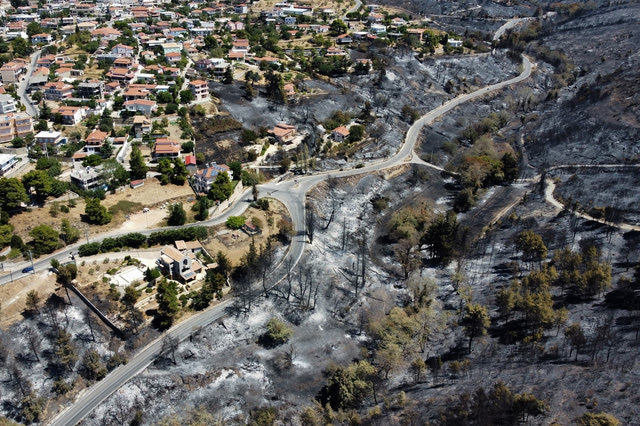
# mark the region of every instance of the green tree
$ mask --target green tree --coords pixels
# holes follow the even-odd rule
[[[112,216],[105,207],[101,205],[99,198],[87,198],[86,201],[85,210],[86,220],[90,223],[101,225],[107,224],[112,220]]]
[[[222,80],[223,84],[232,84],[234,80],[234,78],[232,66],[227,66],[224,73],[223,78]]]
[[[267,329],[265,333],[261,336],[260,341],[265,347],[271,348],[285,343],[289,340],[293,333],[293,330],[289,327],[282,321],[276,318],[273,318],[268,321],[267,325]]]
[[[14,178],[4,178],[0,178],[0,208],[3,211],[11,211],[21,206],[22,203],[26,203],[28,201],[28,197],[24,187],[18,179]]]
[[[506,152],[501,159],[501,161],[503,168],[504,181],[508,183],[516,180],[519,175],[519,171],[518,162],[514,155],[510,152]]]
[[[265,75],[266,83],[266,89],[267,97],[276,103],[285,104],[287,99],[286,94],[284,90],[284,83],[281,75],[270,70],[269,69]]]
[[[468,352],[471,353],[472,342],[474,338],[483,336],[487,334],[487,330],[490,324],[490,319],[486,307],[478,304],[467,304],[465,307],[465,314],[463,318],[462,323],[465,329],[465,334],[469,337],[468,348]]]
[[[72,244],[78,241],[80,236],[80,230],[72,226],[69,220],[64,217],[61,222],[61,230],[60,237],[62,238],[66,245]]]
[[[232,172],[233,180],[237,181],[241,180],[242,174],[242,163],[239,161],[233,161],[228,164],[231,172]]]
[[[40,313],[39,309],[39,305],[41,300],[41,298],[39,294],[36,290],[32,290],[27,293],[26,298],[26,306],[29,310],[37,312],[38,314]]]
[[[286,156],[280,161],[280,167],[279,169],[280,173],[284,174],[285,173],[290,169],[292,161],[290,157]]]
[[[245,224],[246,218],[243,216],[231,216],[229,217],[228,217],[226,222],[226,226],[231,229],[239,229]]]
[[[170,182],[173,171],[170,159],[164,158],[159,161],[158,165],[157,170],[160,175],[159,180],[162,185],[166,185]]]
[[[109,141],[107,141],[101,146],[100,151],[100,156],[103,158],[108,158],[112,156],[114,151],[113,146]]]
[[[354,125],[350,127],[349,131],[348,142],[353,143],[360,141],[364,136],[365,132],[364,130],[364,126],[360,125]]]
[[[46,403],[45,398],[39,397],[32,391],[23,397],[20,403],[20,414],[26,424],[36,423],[41,419],[41,415],[43,414]]]
[[[421,244],[426,245],[432,256],[443,265],[449,263],[455,254],[456,240],[458,228],[457,217],[453,211],[449,211],[445,214],[439,215],[428,228],[426,232],[421,239]]]
[[[206,275],[205,282],[200,290],[193,299],[192,302],[191,307],[196,310],[202,310],[207,308],[215,296],[222,297],[222,290],[226,282],[225,277],[219,272],[212,270],[208,270]]]
[[[546,258],[548,251],[541,237],[541,236],[530,230],[521,232],[517,237],[516,242],[516,248],[523,253],[523,261],[530,262],[540,262]]]
[[[207,219],[209,214],[209,206],[210,200],[206,197],[200,196],[198,199],[193,208],[197,212],[194,218],[198,221],[203,221]]]
[[[575,419],[576,426],[618,426],[622,423],[612,415],[607,413],[594,413],[588,412]]]
[[[347,30],[347,25],[340,19],[336,19],[330,24],[329,33],[330,35],[334,37],[344,34]]]
[[[156,312],[155,321],[157,327],[162,330],[170,328],[179,312],[181,304],[178,299],[178,292],[176,284],[174,281],[169,281],[164,277],[158,284],[156,298],[158,305]]]
[[[33,240],[29,243],[35,255],[47,254],[52,252],[57,248],[58,244],[59,236],[58,232],[49,226],[44,224],[35,227],[29,232],[29,236],[31,236]]]
[[[123,296],[121,300],[124,305],[128,305],[130,306],[135,305],[135,304],[140,296],[140,292],[136,289],[134,285],[130,285],[126,287],[125,286],[125,291]]]
[[[5,225],[0,225],[0,247],[5,247],[9,245],[12,241],[14,227],[10,224],[3,224]]]
[[[338,367],[331,370],[326,384],[321,390],[318,395],[318,399],[323,406],[327,404],[334,409],[358,408],[366,398],[370,396],[373,392],[374,385],[373,381],[377,373],[377,369],[366,361],[360,361],[345,367]]]
[[[21,37],[17,37],[11,41],[12,49],[14,56],[22,58],[27,58],[31,54],[32,50],[27,41]]]
[[[109,190],[114,191],[119,187],[125,185],[129,180],[129,174],[122,164],[113,159],[111,160],[107,160],[103,162],[104,179],[108,186]]]
[[[44,170],[52,177],[58,176],[62,170],[60,162],[56,159],[51,157],[39,157],[36,163],[36,170]]]
[[[27,26],[26,30],[27,34],[30,38],[34,35],[39,34],[45,32],[44,28],[37,22],[30,22]]]
[[[578,323],[573,323],[564,330],[565,336],[571,347],[571,350],[569,355],[570,357],[575,348],[575,361],[577,361],[580,349],[586,344],[586,338],[583,331],[582,326]]]
[[[172,93],[169,91],[160,91],[156,96],[156,101],[163,104],[171,103],[174,101]]]
[[[186,213],[183,207],[182,203],[176,203],[169,206],[169,214],[167,222],[169,226],[180,226],[186,224]]]
[[[218,174],[210,189],[207,197],[213,200],[223,201],[229,198],[233,192],[233,185],[230,179],[228,174],[225,172],[223,172]]]
[[[141,152],[138,147],[134,147],[131,154],[130,161],[130,176],[132,180],[145,179],[148,169]]]
[[[16,137],[11,141],[13,149],[14,148],[20,148],[25,146],[26,144],[25,140],[23,138],[19,137]]]
[[[171,177],[171,183],[178,185],[184,185],[189,174],[185,164],[182,159],[178,158],[173,161],[173,167]]]
[[[107,369],[101,361],[99,353],[95,350],[91,349],[84,353],[84,355],[80,365],[79,371],[82,376],[87,380],[92,381],[97,381],[101,380],[105,377],[107,373]]]
[[[65,330],[59,329],[58,333],[58,337],[56,341],[56,354],[58,362],[62,367],[71,371],[75,365],[78,358],[76,351],[71,339],[72,336],[67,332]]]
[[[180,91],[180,103],[184,104],[188,104],[196,99],[192,91],[188,89],[187,89],[185,90]]]
[[[53,189],[53,180],[46,171],[40,170],[33,170],[25,174],[22,178],[22,182],[27,192],[30,192],[32,188],[34,189],[38,198],[43,199],[49,196]]]
[[[217,267],[216,267],[215,271],[220,273],[226,280],[231,272],[232,268],[231,262],[226,255],[222,251],[218,251],[216,258]]]

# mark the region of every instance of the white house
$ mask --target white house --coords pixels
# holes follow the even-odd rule
[[[127,100],[124,104],[126,111],[139,112],[149,117],[153,112],[153,111],[157,110],[157,104],[155,101],[140,99],[128,101]]]
[[[228,165],[212,163],[214,164],[207,164],[207,168],[198,170],[194,176],[192,182],[195,193],[208,193],[209,189],[220,173],[225,172],[229,175],[230,179],[234,176]]]
[[[15,101],[13,97],[7,94],[0,94],[0,114],[4,114],[17,111],[16,110],[16,106]]]
[[[0,154],[0,175],[3,176],[17,164],[17,158],[15,154]]]
[[[36,134],[34,138],[35,142],[41,145],[51,145],[49,144],[57,145],[62,143],[64,138],[62,137],[62,133],[57,131],[42,131]]]
[[[184,282],[189,282],[195,280],[198,272],[202,271],[203,267],[191,251],[186,251],[182,252],[175,248],[167,245],[162,248],[160,257],[157,262],[164,270],[170,274],[172,279]]]
[[[110,53],[121,57],[132,57],[134,54],[134,49],[133,47],[122,44],[117,44],[119,45],[114,46],[111,51]]]

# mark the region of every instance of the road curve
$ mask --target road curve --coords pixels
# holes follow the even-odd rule
[[[375,172],[402,164],[412,154],[422,127],[454,108],[465,102],[476,99],[488,93],[522,81],[529,77],[532,69],[530,61],[523,55],[523,71],[519,76],[452,99],[421,117],[409,129],[402,146],[395,155],[386,160],[359,168],[340,171],[328,172],[287,181],[260,185],[259,189],[262,196],[269,196],[280,200],[288,208],[296,231],[286,256],[289,261],[280,263],[270,274],[270,285],[274,285],[285,277],[288,267],[293,267],[302,256],[306,244],[305,231],[305,196],[310,189],[330,176],[343,177]],[[145,369],[161,352],[163,338],[159,338],[140,351],[125,365],[119,367],[110,373],[102,380],[80,393],[74,403],[56,416],[49,424],[53,426],[65,426],[77,424],[101,403],[129,380]],[[228,308],[234,302],[230,299],[193,316],[178,324],[166,332],[164,336],[170,336],[181,341],[187,338],[193,330],[207,325],[225,316]],[[210,225],[223,222],[229,216],[247,208],[247,200],[243,200],[221,216],[196,225]],[[157,232],[161,229],[139,231],[145,233]]]

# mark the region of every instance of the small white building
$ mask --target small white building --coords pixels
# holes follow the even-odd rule
[[[16,106],[15,101],[13,97],[7,94],[0,94],[0,114],[4,114],[14,112],[16,111]]]
[[[62,133],[57,131],[42,131],[36,134],[34,138],[35,142],[41,145],[51,145],[49,144],[57,145],[62,143],[65,138],[62,137]]]
[[[3,176],[17,164],[18,160],[15,154],[0,154],[0,176]]]
[[[72,184],[76,185],[84,190],[90,190],[104,185],[103,178],[104,171],[102,166],[95,167],[83,167],[72,170],[70,178]]]

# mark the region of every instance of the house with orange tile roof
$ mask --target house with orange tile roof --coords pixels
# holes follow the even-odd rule
[[[62,106],[53,111],[54,117],[57,113],[61,115],[63,124],[68,125],[75,125],[79,123],[86,117],[89,110],[88,106]]]
[[[340,126],[332,130],[331,135],[332,139],[338,142],[342,142],[348,137],[350,132],[347,128],[343,126]]]
[[[99,153],[107,138],[108,134],[105,132],[96,129],[87,137],[85,141],[86,143],[84,148],[85,152],[91,154],[95,154]]]
[[[297,134],[297,130],[296,126],[286,124],[282,123],[278,123],[273,129],[269,130],[269,132],[278,142],[283,143],[290,143],[294,139]]]
[[[153,157],[156,159],[168,158],[173,159],[178,158],[180,155],[181,145],[179,141],[167,138],[158,138],[154,144],[153,153]]]
[[[17,58],[13,60],[4,64],[0,69],[0,74],[2,78],[2,83],[12,83],[17,81],[19,76],[26,71],[27,67],[27,61],[21,58]]]
[[[45,99],[58,101],[64,99],[72,97],[73,91],[73,86],[61,81],[56,82],[50,82],[44,85],[44,95]]]

